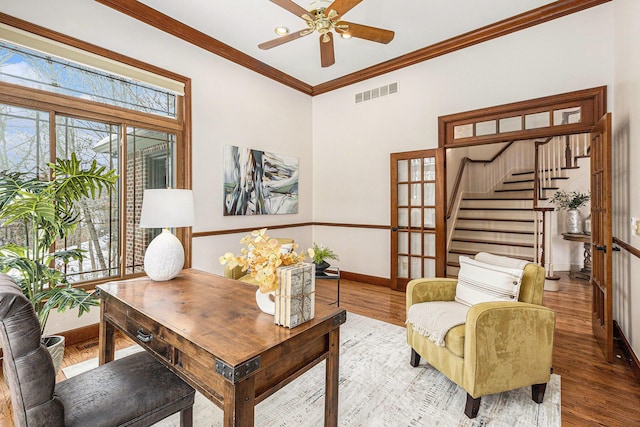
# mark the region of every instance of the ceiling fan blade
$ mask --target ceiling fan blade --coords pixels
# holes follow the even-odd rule
[[[304,29],[296,32],[291,33],[288,35],[279,37],[275,39],[259,44],[258,47],[263,50],[267,50],[272,48],[294,40],[305,36],[312,33],[308,29]]]
[[[290,0],[269,0],[279,6],[301,18],[307,20],[312,20],[312,18],[307,10]]]
[[[340,17],[345,14],[363,0],[335,0],[325,11],[325,15],[329,14],[331,10],[335,10]]]
[[[387,44],[393,40],[395,33],[392,31],[364,25],[352,23],[344,21],[336,22],[336,27],[343,25],[349,26],[347,30],[339,31],[340,34],[347,34],[353,37],[364,39],[380,43]]]
[[[335,63],[335,58],[333,38],[333,33],[329,32],[323,35],[320,35],[320,45],[321,67],[329,67]]]

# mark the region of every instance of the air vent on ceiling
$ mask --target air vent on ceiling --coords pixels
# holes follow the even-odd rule
[[[395,82],[390,84],[355,94],[355,103],[359,103],[397,93],[398,91],[398,84],[399,83]]]

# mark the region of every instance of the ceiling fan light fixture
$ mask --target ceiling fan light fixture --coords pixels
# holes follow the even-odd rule
[[[277,35],[282,36],[288,35],[290,32],[289,28],[288,28],[284,26],[279,26],[275,28],[274,31]]]
[[[349,39],[353,37],[352,36],[350,33],[339,33],[341,37],[341,38],[345,39]]]

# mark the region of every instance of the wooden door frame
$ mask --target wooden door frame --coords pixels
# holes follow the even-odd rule
[[[442,116],[438,117],[438,144],[439,148],[445,149],[514,141],[574,134],[589,133],[606,112],[607,86],[601,86],[593,88],[538,98]],[[497,131],[499,132],[499,119],[520,117],[522,130],[499,133],[488,135],[476,135],[477,123],[495,121]],[[554,122],[553,112],[574,106],[581,107],[581,122],[563,125]],[[526,130],[525,121],[527,115],[543,113],[548,111],[550,126]],[[460,138],[455,136],[455,127],[465,125],[473,127],[473,136]],[[446,216],[442,216],[442,224],[436,224],[446,233]],[[449,202],[445,178],[444,198],[445,204]],[[448,257],[448,247],[443,253]],[[446,157],[443,171],[446,171]]]
[[[435,246],[436,250],[435,261],[435,277],[444,277],[446,266],[446,229],[443,228],[446,211],[446,175],[444,168],[445,149],[440,148],[417,150],[390,154],[390,182],[391,186],[390,217],[391,222],[390,237],[391,252],[390,263],[390,288],[399,291],[405,291],[406,283],[400,283],[397,276],[398,268],[398,258],[397,254],[398,240],[398,213],[397,182],[398,172],[397,161],[419,157],[434,157],[436,162],[435,197]],[[408,278],[407,282],[412,279]]]
[[[438,139],[438,147],[451,148],[502,142],[584,133],[589,133],[593,127],[607,111],[606,100],[607,90],[606,86],[592,88],[523,101],[447,115],[438,117],[439,134]],[[475,135],[476,124],[520,116],[523,130],[506,132],[488,135]],[[554,123],[552,111],[581,106],[581,122],[563,125]],[[526,130],[525,125],[526,115],[550,112],[549,126]],[[455,126],[473,125],[474,135],[469,137],[455,137]],[[496,126],[499,131],[499,121]]]

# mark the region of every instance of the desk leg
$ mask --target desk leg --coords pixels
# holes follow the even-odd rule
[[[99,366],[114,360],[115,348],[115,327],[104,319],[104,301],[101,305],[101,311],[99,327]]]
[[[339,374],[339,351],[340,329],[339,327],[329,332],[329,355],[326,361],[326,380],[325,403],[325,427],[337,427],[338,423],[338,404],[339,398],[338,394]]]
[[[225,381],[225,387],[223,408],[224,414],[224,421],[223,425],[226,427],[247,426],[254,426],[255,388],[255,378],[251,376],[242,380],[235,384]]]

